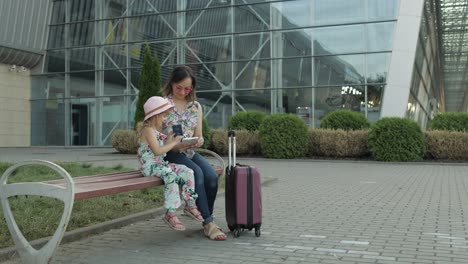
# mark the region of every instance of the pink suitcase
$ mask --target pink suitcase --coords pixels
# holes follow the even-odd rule
[[[250,230],[255,229],[255,234],[257,237],[261,234],[260,229],[262,221],[262,209],[261,186],[260,174],[257,168],[251,166],[236,164],[236,140],[234,131],[229,131],[228,135],[229,145],[228,165],[226,169],[225,188],[225,196],[226,218],[229,229],[234,233],[234,237],[238,237],[244,229]]]

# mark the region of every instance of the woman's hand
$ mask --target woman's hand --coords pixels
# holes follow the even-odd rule
[[[194,147],[201,147],[204,143],[204,138],[203,137],[199,137],[198,140],[198,141],[195,145],[194,143]]]

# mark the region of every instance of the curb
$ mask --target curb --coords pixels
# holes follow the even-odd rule
[[[76,229],[65,233],[60,244],[63,244],[79,240],[83,238],[102,233],[113,229],[117,229],[138,222],[154,218],[156,215],[164,213],[164,207],[159,207],[159,208],[147,210],[143,212],[137,213],[123,217],[111,220],[91,226]],[[0,250],[0,262],[6,261],[15,257],[19,257],[19,256],[14,245]],[[35,249],[40,248],[49,241],[50,237],[46,237],[29,242]],[[279,179],[276,178],[265,176],[262,179],[262,186],[266,186]],[[217,199],[224,195],[225,191],[223,190],[217,194]]]

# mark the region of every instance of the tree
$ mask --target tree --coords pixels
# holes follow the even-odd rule
[[[134,120],[134,127],[136,128],[138,122],[143,121],[145,115],[143,107],[144,103],[152,96],[162,96],[161,85],[160,66],[156,53],[153,59],[150,47],[147,43],[144,49],[143,65],[140,73],[138,98],[136,108]]]

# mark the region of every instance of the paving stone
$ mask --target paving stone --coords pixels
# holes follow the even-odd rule
[[[340,162],[297,160],[292,161],[255,159],[250,160],[240,159],[239,162],[257,166],[263,175],[275,177],[279,180],[263,187],[263,215],[262,236],[258,238],[251,232],[242,233],[238,239],[228,233],[228,241],[220,242],[210,241],[203,236],[200,224],[185,217],[181,218],[188,228],[184,233],[171,230],[159,218],[143,221],[81,240],[61,245],[51,263],[241,263],[326,263],[330,264],[357,263],[468,263],[468,222],[464,219],[468,212],[468,194],[464,186],[468,186],[468,165],[402,164],[368,162]],[[216,203],[216,220],[223,229],[228,230],[224,218],[224,200],[221,196]],[[16,264],[19,260],[11,259],[4,264]]]

